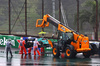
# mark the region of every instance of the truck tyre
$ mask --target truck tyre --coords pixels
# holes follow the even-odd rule
[[[91,54],[91,51],[87,51],[89,52],[83,52],[83,56],[86,58],[89,58]]]
[[[91,48],[91,53],[93,55],[98,53],[98,49],[97,46],[94,44],[89,45],[92,46],[90,47]],[[92,47],[92,48],[91,47]]]
[[[59,57],[60,56],[60,52],[58,47],[56,46],[57,47],[53,47],[52,51],[53,53],[54,58],[55,57]]]
[[[67,47],[65,51],[65,57],[67,58],[71,58],[75,57],[76,53],[74,51],[74,47],[71,45]]]

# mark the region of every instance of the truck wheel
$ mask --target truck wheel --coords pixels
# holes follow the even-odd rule
[[[60,56],[60,52],[58,47],[53,47],[53,51],[52,49],[53,55],[55,57],[59,57]]]
[[[87,52],[83,52],[83,56],[86,58],[89,58],[91,54],[91,52],[89,51]]]
[[[71,50],[74,48],[68,47],[67,47],[65,51],[65,57],[67,58],[71,58],[75,57],[76,54],[75,54],[74,50]]]
[[[98,49],[96,45],[95,44],[91,44],[90,46],[91,50],[91,54],[93,55],[98,53]]]

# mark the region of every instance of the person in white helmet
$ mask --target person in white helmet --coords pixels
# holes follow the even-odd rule
[[[36,50],[39,56],[40,54],[40,53],[38,49],[38,45],[40,45],[38,41],[37,40],[39,39],[35,38],[34,44],[33,47],[34,55],[36,55]]]
[[[8,57],[8,50],[10,53],[11,57],[13,57],[11,49],[11,46],[13,46],[11,42],[11,38],[10,40],[9,38],[6,44],[6,57]]]

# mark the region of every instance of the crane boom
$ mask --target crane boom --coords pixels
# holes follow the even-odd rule
[[[60,30],[64,32],[69,31],[71,32],[72,31],[76,33],[78,33],[76,31],[65,25],[59,21],[48,14],[46,16],[45,14],[43,19],[37,19],[36,26],[37,27],[43,27],[41,28],[48,27],[49,26],[49,22],[50,23],[56,27],[56,29],[57,27],[59,31]],[[42,21],[41,25],[38,24],[39,20],[43,20]]]

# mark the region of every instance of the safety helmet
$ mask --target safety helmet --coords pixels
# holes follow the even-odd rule
[[[19,39],[22,41],[23,41],[23,38]]]
[[[35,38],[35,42],[36,41],[39,39]]]
[[[62,39],[62,36],[60,36],[60,39]]]
[[[8,40],[9,41],[11,41],[10,37]]]

